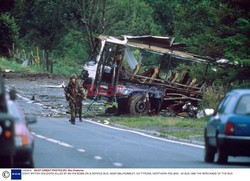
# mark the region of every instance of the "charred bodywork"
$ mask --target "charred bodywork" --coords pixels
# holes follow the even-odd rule
[[[181,70],[180,66],[191,62],[202,63],[207,63],[207,58],[184,52],[184,45],[179,43],[174,43],[174,38],[169,37],[147,36],[131,36],[115,37],[99,36],[96,40],[96,46],[93,51],[92,55],[87,63],[85,64],[84,69],[89,72],[88,91],[88,96],[96,100],[103,99],[110,103],[118,103],[118,113],[129,113],[133,115],[144,115],[150,113],[158,113],[162,110],[166,110],[171,114],[186,116],[196,116],[198,103],[202,98],[202,90],[203,82],[196,79],[190,76],[188,71]]]

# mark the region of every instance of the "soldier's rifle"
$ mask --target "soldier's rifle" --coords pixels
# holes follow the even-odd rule
[[[67,96],[70,97],[68,98],[72,100],[75,105],[77,101],[78,100],[75,100],[71,95]],[[83,97],[82,101],[83,99],[84,101],[84,98],[81,94],[78,93],[77,96],[79,96]]]

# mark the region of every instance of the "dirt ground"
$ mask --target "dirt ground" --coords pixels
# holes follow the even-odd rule
[[[57,117],[64,116],[70,116],[67,114],[69,110],[68,103],[65,98],[64,91],[64,87],[69,83],[69,77],[63,76],[44,73],[30,74],[24,74],[16,73],[10,72],[12,73],[6,73],[3,75],[5,80],[6,85],[8,89],[14,88],[17,92],[17,97],[18,101],[26,114],[31,114],[35,115],[39,117]],[[92,101],[90,100],[85,100],[83,107],[83,115],[89,107],[89,105]],[[99,108],[99,106],[94,106],[95,111],[96,113],[103,112],[103,108]],[[27,105],[27,101],[29,105],[31,106]]]
[[[65,85],[69,82],[67,77],[48,74],[26,74],[10,73],[4,74],[5,82],[9,89],[14,88],[16,89],[18,97],[18,101],[21,105],[25,99],[29,103],[34,106],[21,106],[26,108],[24,110],[26,114],[33,114],[37,116],[52,117],[65,116],[67,108],[67,103],[64,96],[64,90],[62,86],[59,85],[63,84]],[[38,109],[31,109],[35,106]]]

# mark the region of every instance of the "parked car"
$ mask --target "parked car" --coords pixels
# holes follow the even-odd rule
[[[228,93],[220,103],[205,127],[205,132],[204,136],[205,140],[205,145],[204,158],[205,162],[213,162],[215,157],[216,152],[218,155],[218,163],[225,164],[228,160],[228,156],[250,156],[250,89],[237,89],[239,90],[234,90]]]
[[[13,165],[13,160],[15,152],[15,143],[14,136],[15,138],[14,129],[14,118],[7,114],[0,111],[0,147],[1,145],[0,154],[0,167],[11,167],[12,163]]]
[[[33,137],[29,128],[27,124],[35,123],[37,118],[30,116],[25,116],[20,107],[16,101],[16,94],[14,90],[10,90],[9,95],[5,89],[3,80],[0,80],[1,84],[0,93],[0,143],[1,147],[0,152],[0,167],[34,167],[33,157],[34,141]]]
[[[36,123],[36,118],[32,116],[25,116],[16,101],[9,99],[7,102],[9,114],[14,117],[15,121],[15,148],[14,162],[14,166],[21,167],[29,167],[33,168],[34,166],[33,156],[34,144],[34,140],[30,130],[28,126],[28,124]]]
[[[15,153],[15,142],[14,137],[15,139],[14,122],[14,118],[8,114],[7,103],[6,96],[6,92],[1,74],[1,69],[0,71],[0,167],[7,167],[11,166],[13,162],[13,158]]]

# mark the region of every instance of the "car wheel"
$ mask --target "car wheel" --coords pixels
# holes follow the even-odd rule
[[[128,108],[129,112],[131,115],[140,116],[148,114],[148,113],[150,109],[151,105],[149,100],[147,100],[145,96],[137,95],[135,95],[131,97],[128,104]]]
[[[217,151],[218,155],[218,161],[216,161],[220,164],[224,164],[227,163],[228,159],[228,155],[224,149],[220,148],[219,147]]]
[[[29,168],[34,168],[35,167],[33,157],[32,155],[29,160],[29,162],[27,166]]]
[[[4,157],[0,157],[0,168],[12,168],[13,166],[13,162],[14,158],[11,156],[2,156]]]
[[[30,159],[28,159],[25,161],[21,163],[16,163],[14,166],[17,168],[34,168],[34,162],[32,154],[29,158]]]
[[[216,154],[215,148],[209,145],[207,138],[205,138],[205,142],[204,157],[204,161],[208,163],[210,163],[214,162],[215,152]]]

